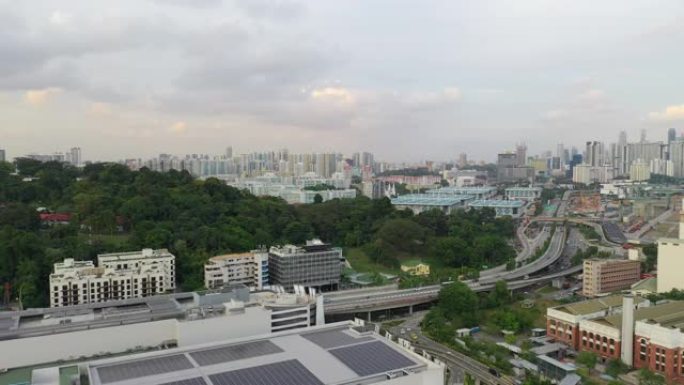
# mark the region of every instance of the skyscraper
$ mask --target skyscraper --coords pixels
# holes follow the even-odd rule
[[[521,143],[517,145],[516,146],[516,151],[515,155],[516,155],[517,166],[524,166],[526,163],[526,152],[527,148],[525,143]]]
[[[233,151],[232,146],[227,146],[226,149],[225,155],[227,159],[232,159],[233,157]]]
[[[78,166],[77,167],[81,165],[81,148],[79,147],[72,147],[68,153],[68,159],[70,163],[74,166]]]
[[[592,166],[602,166],[604,162],[603,161],[603,154],[604,152],[603,147],[603,143],[596,141],[587,141],[586,144],[586,150],[584,158],[586,164]]]
[[[668,144],[669,144],[677,139],[676,129],[674,128],[670,128],[668,131],[668,136],[667,134],[668,140]]]

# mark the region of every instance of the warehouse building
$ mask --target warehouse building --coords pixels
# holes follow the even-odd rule
[[[541,198],[542,188],[538,187],[511,187],[505,189],[505,194],[507,199],[514,199],[533,200]]]
[[[392,199],[391,202],[394,207],[399,210],[409,209],[416,215],[426,211],[437,209],[448,215],[455,210],[462,209],[466,206],[467,202],[474,198],[469,195],[439,194],[407,194]]]
[[[493,208],[496,213],[496,217],[509,216],[513,218],[519,218],[524,214],[526,203],[520,200],[476,200],[468,203],[468,207],[475,208]]]

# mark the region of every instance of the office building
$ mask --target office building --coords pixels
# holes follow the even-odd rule
[[[542,188],[538,187],[512,187],[510,188],[506,188],[505,193],[507,199],[514,199],[533,200],[541,198]]]
[[[586,165],[595,167],[604,165],[604,146],[603,142],[593,141],[586,142],[586,147],[584,159]]]
[[[269,284],[268,255],[268,250],[255,250],[251,252],[231,254],[217,256],[210,258],[204,266],[205,287],[208,289],[216,289],[237,284],[241,284],[259,291]]]
[[[106,254],[98,256],[98,268],[91,261],[76,261],[72,259],[66,259],[60,263],[55,263],[53,273],[49,276],[50,296],[50,307],[59,307],[145,297],[162,294],[171,291],[175,288],[174,256],[165,250],[156,250],[146,249],[141,253],[127,253],[120,259],[114,258],[122,254]],[[134,255],[138,258],[126,258]]]
[[[389,188],[386,183],[378,180],[371,180],[362,182],[362,194],[367,197],[371,199],[380,199],[386,196],[386,187]]]
[[[522,167],[526,165],[527,155],[527,148],[526,144],[522,143],[516,145],[516,165],[520,167]]]
[[[669,292],[674,289],[684,290],[684,277],[681,272],[684,271],[684,209],[680,211],[679,235],[678,239],[664,238],[658,240],[657,274],[658,278],[657,285],[657,289],[659,293]],[[684,198],[682,202],[684,206]]]
[[[272,284],[279,285],[290,291],[297,285],[320,288],[336,288],[340,282],[343,258],[341,249],[322,242],[318,239],[314,239],[301,246],[288,245],[282,246],[272,246],[269,250],[269,266],[270,280]]]
[[[31,376],[42,379],[44,384],[59,381],[60,375],[71,370],[75,377],[85,378],[90,385],[112,384],[125,385],[213,384],[276,385],[326,385],[391,384],[414,385],[441,384],[445,382],[445,366],[429,360],[404,347],[376,334],[367,328],[350,322],[343,322],[334,324],[318,326],[309,330],[297,330],[269,335],[263,335],[229,340],[223,339],[204,345],[116,357],[81,364],[34,370]]]
[[[576,350],[580,349],[580,321],[601,318],[621,313],[623,299],[621,295],[611,295],[613,296],[602,297],[590,300],[547,308],[547,336],[551,339],[563,343]],[[650,303],[647,299],[640,298],[635,301],[637,308],[649,307]]]
[[[226,290],[169,294],[160,296],[54,308],[45,308],[0,312],[0,384],[3,370],[64,361],[68,361],[173,347],[184,347],[229,339],[260,335],[313,326],[323,314],[317,314],[317,304],[314,296],[266,291],[251,293],[246,286],[237,286]],[[30,352],[30,354],[17,354],[17,352]]]
[[[588,259],[584,261],[583,272],[583,295],[587,297],[594,297],[630,288],[632,285],[640,280],[640,262],[637,260],[617,260],[595,259]]]
[[[669,144],[669,157],[672,162],[673,166],[673,176],[677,178],[684,178],[684,138],[680,137]]]
[[[77,167],[81,165],[82,164],[81,153],[81,148],[79,147],[72,147],[65,155],[65,162]]]
[[[467,203],[468,207],[477,209],[486,208],[490,208],[494,209],[496,213],[496,217],[509,216],[513,218],[518,218],[523,215],[527,204],[521,200],[475,200]]]
[[[469,195],[439,194],[406,194],[391,199],[392,205],[398,210],[404,210],[409,209],[416,215],[426,211],[434,210],[438,210],[448,215],[455,210],[465,208],[468,202],[474,198]]]
[[[6,153],[4,149],[0,149],[0,162],[5,162],[6,160]]]

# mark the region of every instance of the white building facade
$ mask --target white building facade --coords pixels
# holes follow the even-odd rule
[[[205,287],[209,289],[217,289],[228,285],[241,284],[257,290],[261,290],[268,285],[269,278],[268,261],[269,256],[267,250],[256,250],[248,253],[230,254],[212,257],[207,262],[204,267]]]

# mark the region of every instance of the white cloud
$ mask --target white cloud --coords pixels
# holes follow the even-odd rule
[[[58,88],[47,88],[45,89],[33,90],[29,90],[25,92],[24,97],[24,101],[28,104],[34,106],[39,106],[44,104],[55,95],[62,91]]]
[[[89,112],[91,115],[98,116],[108,116],[112,114],[112,108],[111,104],[99,102],[95,102],[90,104],[89,108]]]
[[[173,124],[169,127],[169,131],[175,134],[183,134],[187,132],[188,127],[186,122],[182,121],[178,121]]]
[[[546,112],[543,116],[545,119],[550,120],[558,120],[567,117],[568,113],[564,110],[557,109],[555,110],[551,110]]]
[[[351,91],[345,88],[341,87],[325,87],[323,88],[315,89],[310,92],[310,96],[315,100],[327,101],[339,103],[350,104],[354,102],[355,98]]]
[[[72,15],[58,10],[53,12],[52,13],[49,18],[49,22],[53,25],[58,26],[64,26],[70,24],[73,18]]]
[[[680,105],[676,105],[668,106],[662,111],[656,112],[652,112],[648,115],[651,120],[667,121],[684,120],[684,104]]]
[[[586,91],[579,95],[579,99],[585,101],[598,101],[604,99],[605,95],[605,91],[598,89],[590,89]]]

